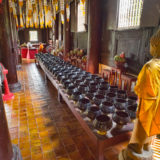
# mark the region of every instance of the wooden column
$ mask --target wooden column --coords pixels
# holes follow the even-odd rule
[[[61,37],[61,41],[62,43],[64,38],[63,35],[64,37],[63,33],[64,33],[63,29],[64,27],[62,23],[61,22],[60,28],[61,26],[61,32],[60,33]],[[61,43],[61,45],[62,45],[62,44]]]
[[[58,35],[59,45],[61,46],[62,45],[63,37],[63,28],[64,28],[62,23],[61,20],[61,16],[59,11],[58,16],[59,16],[58,27]]]
[[[13,156],[13,153],[12,146],[9,133],[8,126],[6,118],[5,110],[4,107],[2,97],[1,86],[0,89],[0,160],[11,160]]]
[[[0,5],[0,49],[1,47],[0,52],[2,59],[1,57],[2,62],[7,69],[8,69],[8,73],[7,77],[9,84],[9,86],[12,92],[13,92],[17,91],[21,89],[21,86],[19,82],[18,81],[16,67],[16,62],[15,60],[16,56],[14,52],[14,48],[12,42],[11,24],[10,20],[9,7],[9,2],[4,0],[3,0],[1,4]]]
[[[60,15],[56,14],[55,27],[55,40],[58,40],[58,35],[59,31],[58,28],[59,20],[59,16]]]
[[[14,53],[16,58],[15,57],[16,63],[17,68],[19,64],[20,59],[19,61],[18,48],[18,43],[17,45],[18,39],[18,33],[16,25],[16,22],[13,16],[13,15],[10,14],[10,22],[11,26],[12,40],[12,45],[14,49]]]
[[[71,36],[69,35],[71,35],[70,30],[70,22],[71,21],[67,22],[66,13],[66,8],[65,6],[64,19],[64,52],[65,58],[67,54],[70,50],[70,40]]]
[[[50,28],[46,28],[46,43],[48,44],[50,38],[50,34],[49,36],[50,32]]]
[[[88,36],[88,40],[87,57],[87,70],[92,73],[98,73],[98,68],[99,60],[100,50],[101,44],[100,46],[101,36],[101,31],[102,27],[101,22],[101,14],[102,8],[101,6],[102,0],[89,0],[88,3]]]

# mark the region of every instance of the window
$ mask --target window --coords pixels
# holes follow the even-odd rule
[[[29,38],[31,42],[37,42],[38,40],[38,32],[36,31],[29,31]]]
[[[77,30],[78,32],[82,32],[85,31],[85,25],[84,27],[85,21],[85,14],[83,13],[83,9],[84,5],[83,7],[81,3],[78,3],[78,21]]]
[[[132,28],[140,26],[140,22],[141,16],[143,5],[143,0],[120,0],[119,7],[119,13],[118,24],[118,28]]]

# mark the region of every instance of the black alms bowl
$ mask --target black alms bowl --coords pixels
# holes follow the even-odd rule
[[[83,98],[84,98],[84,94],[83,96],[82,93],[76,90],[74,90],[71,97],[73,100],[77,102],[78,101]]]
[[[93,106],[89,107],[87,116],[92,120],[93,120],[102,113],[101,112],[101,111],[99,107],[97,106]]]
[[[114,85],[112,85],[109,87],[109,91],[112,92],[116,93],[118,90],[118,86]]]
[[[129,96],[128,99],[128,103],[127,101],[128,105],[132,105],[137,104],[137,97],[135,96]]]
[[[99,89],[98,87],[98,93],[101,94],[106,95],[108,91],[108,88],[104,87],[100,87]]]
[[[96,117],[93,123],[94,127],[99,131],[105,132],[109,130],[110,128],[111,130],[112,125],[112,121],[110,117],[105,115],[100,115]]]
[[[101,82],[99,85],[100,87],[107,88],[108,90],[109,86],[109,83],[104,81],[105,82]]]
[[[90,108],[91,104],[90,100],[86,98],[81,98],[83,99],[79,99],[78,104],[78,108],[82,110],[83,111],[85,111],[89,106]]]
[[[110,92],[106,94],[106,97],[109,101],[114,103],[114,102],[116,98],[116,94],[114,93]]]
[[[124,99],[117,98],[115,101],[115,106],[117,110],[126,110],[127,106],[127,101]]]
[[[93,89],[86,92],[88,93],[84,94],[91,100],[93,100],[93,99],[95,95],[97,90],[95,89]]]
[[[82,84],[78,86],[78,90],[82,93],[86,93],[88,90],[89,89],[87,85],[84,85]]]
[[[74,85],[70,85],[69,87],[68,85],[67,92],[69,95],[72,95],[73,91],[74,93],[75,87]]]
[[[121,111],[116,111],[113,115],[112,119],[119,125],[125,125],[130,122],[130,118],[127,112]]]
[[[96,94],[93,99],[93,100],[96,105],[100,105],[102,102],[106,100],[105,96],[104,96],[101,94]]]
[[[113,104],[114,103],[112,103],[108,101],[105,101],[100,104],[101,111],[105,114],[115,113],[114,112],[115,108]]]
[[[136,116],[137,104],[135,104],[127,106],[127,111],[129,115],[132,120],[136,118]]]
[[[127,91],[122,90],[118,90],[117,93],[117,98],[120,98],[125,99],[127,95],[126,92]]]
[[[91,82],[90,84],[89,82],[89,87],[92,88],[97,88],[97,90],[99,86],[97,82]]]

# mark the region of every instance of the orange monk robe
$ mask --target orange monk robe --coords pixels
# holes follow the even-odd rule
[[[44,46],[42,45],[44,44],[40,44],[39,47],[39,52],[43,51]]]
[[[138,108],[138,118],[148,137],[158,134],[160,134],[160,59],[154,58],[153,59],[146,63],[143,67],[140,73],[139,72],[137,83],[135,87],[135,92],[138,96],[140,101]]]

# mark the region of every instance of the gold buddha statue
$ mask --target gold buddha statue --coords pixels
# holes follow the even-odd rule
[[[156,34],[153,35],[150,40],[150,54],[154,57],[144,65],[138,76],[137,82],[135,87],[134,90],[138,97],[139,101],[136,120],[135,119],[134,127],[131,138],[128,145],[126,149],[122,150],[120,154],[119,155],[119,160],[139,160],[143,159],[152,160],[152,152],[150,146],[151,141],[153,136],[157,134],[160,134],[160,29],[159,29]]]

